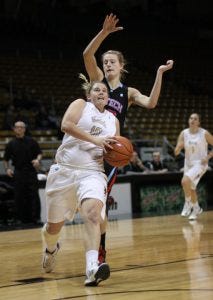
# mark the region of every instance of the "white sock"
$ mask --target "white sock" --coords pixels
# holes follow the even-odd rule
[[[195,208],[199,208],[200,207],[198,203],[198,201],[194,203],[193,204],[194,209]]]
[[[86,270],[90,270],[92,265],[95,263],[98,263],[98,251],[96,250],[90,250],[86,252]]]
[[[45,241],[47,250],[52,253],[56,249],[58,240],[59,238],[60,233],[56,234],[50,234],[48,233],[46,228],[46,224],[45,224],[42,229],[42,234],[44,241]]]

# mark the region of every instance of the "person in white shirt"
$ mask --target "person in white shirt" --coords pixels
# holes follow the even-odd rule
[[[54,269],[56,255],[59,249],[59,244],[58,242],[61,229],[66,219],[72,220],[77,210],[79,211],[83,219],[85,227],[84,241],[86,256],[86,275],[85,286],[96,286],[101,281],[107,279],[110,275],[110,269],[107,263],[98,264],[98,251],[100,240],[100,225],[105,217],[105,206],[107,195],[107,179],[104,172],[103,155],[107,147],[113,148],[109,144],[115,142],[114,136],[120,134],[119,122],[113,114],[105,109],[108,99],[108,91],[106,85],[102,82],[97,81],[90,83],[86,80],[83,86],[86,91],[87,101],[83,99],[78,99],[72,102],[68,108],[62,120],[61,129],[65,134],[60,147],[58,148],[55,159],[56,163],[51,166],[47,179],[46,190],[47,214],[47,222],[42,229],[42,233],[45,244],[45,248],[43,260],[43,270],[48,273]]]
[[[194,113],[190,115],[188,123],[189,123],[189,128],[184,129],[180,134],[177,141],[177,144],[174,151],[176,156],[180,153],[183,148],[185,150],[184,171],[183,177],[181,181],[185,197],[185,203],[181,215],[185,217],[189,217],[189,220],[197,219],[197,216],[204,210],[199,206],[198,199],[196,189],[198,183],[203,175],[204,175],[208,168],[208,162],[211,157],[213,157],[213,151],[208,152],[208,144],[213,145],[213,135],[203,128],[200,127],[200,117],[198,113]]]

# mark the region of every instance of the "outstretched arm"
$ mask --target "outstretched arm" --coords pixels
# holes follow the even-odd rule
[[[97,66],[97,62],[95,56],[96,51],[97,51],[101,44],[104,40],[109,34],[123,29],[123,27],[117,27],[117,22],[118,24],[119,20],[116,16],[117,15],[109,14],[111,15],[107,15],[104,21],[102,30],[96,35],[85,49],[83,53],[83,56],[85,67],[91,81],[98,80],[102,80],[103,78],[103,73],[101,69]]]
[[[163,73],[173,68],[174,61],[169,59],[165,65],[161,65],[158,69],[155,81],[151,92],[149,97],[142,94],[136,89],[132,88],[129,88],[129,105],[134,104],[148,108],[155,108],[158,102],[161,90]]]

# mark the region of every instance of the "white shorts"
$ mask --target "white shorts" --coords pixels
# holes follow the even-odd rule
[[[204,175],[208,168],[208,166],[200,164],[196,164],[191,167],[189,167],[185,165],[184,168],[184,176],[186,176],[190,178],[191,182],[191,189],[195,190],[198,183],[203,175]]]
[[[76,212],[77,208],[81,206],[81,201],[85,199],[90,198],[99,200],[103,202],[103,207],[101,212],[101,216],[104,220],[105,216],[105,206],[107,194],[107,179],[105,174],[101,172],[88,170],[78,170],[56,164],[51,166],[47,179],[46,187],[45,191],[46,193],[47,215],[47,219],[49,222],[56,223],[64,221],[65,219],[72,220]]]

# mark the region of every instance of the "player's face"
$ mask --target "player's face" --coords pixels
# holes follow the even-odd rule
[[[108,91],[106,85],[101,83],[95,83],[92,88],[90,92],[90,97],[89,97],[92,103],[101,111],[103,111],[105,106],[107,105],[108,101]]]
[[[199,116],[196,114],[192,114],[189,119],[189,126],[192,127],[192,126],[195,127],[199,127],[200,123]]]
[[[120,63],[117,55],[115,54],[105,54],[103,60],[103,67],[104,73],[106,78],[114,77],[118,76],[120,79],[121,71],[123,66]]]

